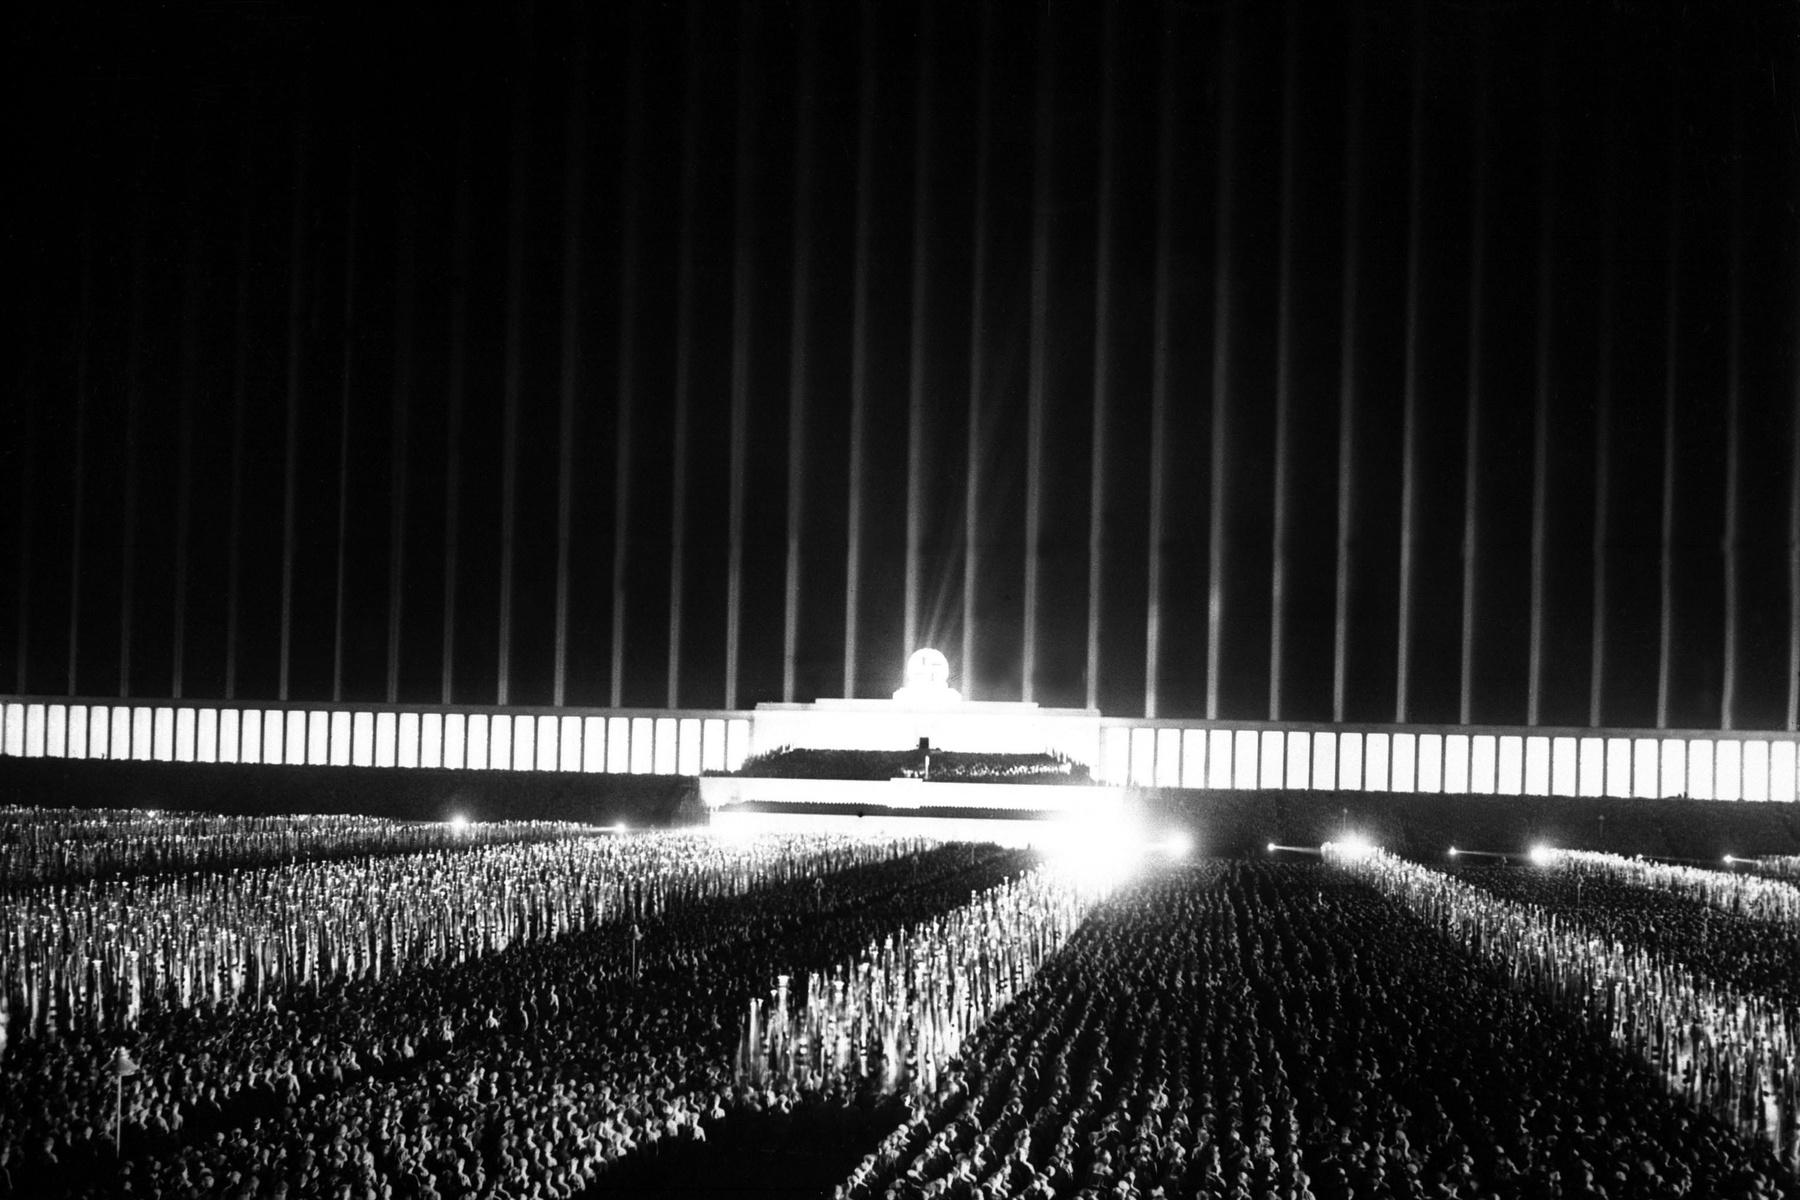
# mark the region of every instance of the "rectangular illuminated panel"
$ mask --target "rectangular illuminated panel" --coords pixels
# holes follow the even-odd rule
[[[0,748],[5,754],[16,757],[24,756],[24,706],[19,703],[9,703],[4,706],[3,715],[3,736],[0,736]]]
[[[536,722],[532,716],[522,714],[513,717],[509,723],[512,742],[509,756],[511,769],[517,771],[528,771],[534,769],[536,745]],[[502,761],[501,756],[496,752],[495,762]]]
[[[1612,797],[1629,798],[1632,793],[1632,755],[1630,738],[1607,738],[1605,744],[1606,765],[1605,770],[1605,795]]]
[[[702,770],[723,770],[725,758],[725,720],[721,718],[708,718],[703,721],[702,730]]]
[[[442,766],[446,768],[463,769],[467,767],[466,750],[466,718],[464,714],[453,713],[444,715],[443,730]]]
[[[1713,743],[1708,739],[1694,739],[1689,742],[1687,781],[1687,796],[1693,799],[1712,799],[1714,795],[1714,766]]]
[[[233,756],[224,760],[258,764],[261,760],[261,747],[263,728],[263,714],[256,710],[234,710],[226,710],[224,721],[231,733],[222,732],[222,758],[227,751]]]
[[[1498,794],[1519,795],[1524,793],[1524,740],[1521,736],[1503,735],[1498,740],[1496,790]]]
[[[1777,802],[1793,802],[1796,798],[1796,749],[1794,741],[1780,740],[1770,744],[1770,785],[1769,800]]]
[[[1551,793],[1555,795],[1572,796],[1577,794],[1578,784],[1578,742],[1574,737],[1553,737],[1551,741]]]
[[[351,714],[334,714],[334,725],[338,717],[348,715],[350,719],[350,764],[365,768],[374,764],[374,714],[366,710]],[[341,744],[343,740],[334,727],[334,743]],[[337,761],[337,746],[334,745],[334,761]]]
[[[1746,740],[1743,747],[1742,786],[1743,800],[1763,803],[1769,799],[1769,744],[1765,739]]]
[[[1232,775],[1232,787],[1239,789],[1255,789],[1259,782],[1258,737],[1254,730],[1241,730],[1233,732]]]
[[[1661,741],[1659,753],[1660,757],[1658,795],[1665,797],[1684,795],[1686,791],[1687,763],[1687,748],[1685,740],[1669,738]]]
[[[685,776],[698,776],[701,771],[701,746],[702,738],[701,721],[696,718],[684,718],[679,721],[677,766],[676,773]]]
[[[172,754],[172,720],[167,727],[169,753],[158,755],[157,748],[161,725],[157,720],[155,710],[149,707],[133,707],[130,712],[130,734],[129,755],[133,760],[146,761],[158,758],[165,759]]]
[[[1286,763],[1285,738],[1281,731],[1264,730],[1259,734],[1260,750],[1259,779],[1256,786],[1282,788]]]
[[[197,716],[196,743],[196,758],[202,762],[219,762],[219,739],[220,713],[218,709],[201,709]]]
[[[610,773],[626,773],[631,771],[630,748],[630,722],[627,718],[615,717],[608,719],[606,746],[606,771]]]
[[[581,756],[580,770],[586,773],[603,773],[606,769],[606,718],[588,715],[582,719]]]
[[[1639,738],[1632,742],[1632,768],[1631,795],[1635,798],[1656,798],[1659,794],[1658,770],[1659,766],[1657,738]]]
[[[1154,729],[1140,727],[1131,729],[1129,782],[1133,786],[1150,786],[1154,780],[1154,758],[1155,752]]]
[[[737,771],[749,755],[751,732],[751,722],[747,719],[730,719],[727,724],[726,770]]]
[[[28,757],[43,757],[45,748],[46,720],[46,713],[44,704],[34,703],[26,706],[24,754]]]
[[[556,770],[567,773],[581,772],[583,751],[582,745],[583,723],[579,716],[568,715],[560,718],[557,739],[557,753]]]
[[[535,725],[530,757],[527,763],[527,768],[542,771],[557,771],[559,764],[559,747],[560,726],[556,716],[540,714],[534,718],[522,717],[515,723],[519,726]]]
[[[283,737],[284,755],[283,762],[288,765],[301,765],[307,762],[308,725],[307,714],[302,711],[286,710],[283,715]]]
[[[1343,790],[1362,790],[1364,786],[1364,735],[1352,731],[1338,735],[1338,787]]]
[[[68,711],[68,757],[85,757],[88,746],[88,721],[93,719],[87,717],[79,704]],[[106,753],[106,731],[103,720],[94,720],[92,732],[97,740],[94,744],[98,754],[103,758]],[[105,709],[94,709],[96,715]]]
[[[630,770],[636,774],[652,773],[654,761],[654,729],[652,719],[645,717],[631,718],[630,757]]]
[[[676,769],[678,753],[677,736],[677,721],[673,718],[655,718],[653,774],[674,774]]]
[[[418,766],[426,768],[441,768],[444,764],[444,715],[439,713],[425,713],[419,717],[418,754]]]
[[[422,725],[425,717],[416,712],[403,712],[398,715],[396,735],[396,765],[402,768],[417,768],[420,764],[423,747]],[[441,718],[439,728],[439,753],[441,762]]]
[[[124,761],[133,758],[134,720],[132,710],[126,706],[115,706],[110,709],[111,721],[111,737],[109,751],[109,756],[115,760]],[[148,720],[145,724],[147,758]],[[144,709],[147,719],[148,714]]]
[[[1181,787],[1193,789],[1203,788],[1205,784],[1205,750],[1206,740],[1205,731],[1201,729],[1182,730]]]
[[[1417,737],[1413,734],[1397,733],[1392,736],[1390,760],[1390,789],[1397,793],[1416,792]]]
[[[402,752],[400,745],[400,722],[396,713],[389,711],[375,713],[374,744],[374,766],[393,768],[399,763]],[[416,720],[412,748],[416,752]],[[416,714],[404,714],[411,717]]]
[[[1311,735],[1312,749],[1310,786],[1318,790],[1335,790],[1337,786],[1337,739],[1335,734],[1327,732],[1316,732]]]
[[[1124,786],[1129,780],[1130,732],[1126,727],[1108,726],[1102,730],[1101,746],[1102,750],[1101,782],[1108,785]]]
[[[350,765],[352,746],[352,715],[348,712],[330,712],[325,714],[327,721],[326,750],[328,762],[332,765]]]
[[[484,770],[488,768],[491,745],[489,714],[475,713],[468,715],[464,749],[466,767],[471,770]]]
[[[1455,734],[1443,736],[1443,755],[1442,792],[1460,794],[1470,792],[1470,740],[1467,735]]]
[[[194,761],[196,746],[196,719],[194,709],[182,708],[174,711],[174,760],[188,762]]]
[[[489,715],[489,743],[488,766],[490,770],[507,770],[516,768],[513,755],[514,731],[514,722],[510,714],[497,713]]]
[[[1364,760],[1364,790],[1381,792],[1390,790],[1390,762],[1391,740],[1390,735],[1381,733],[1366,734]]]
[[[1474,735],[1469,740],[1470,749],[1469,792],[1476,794],[1494,794],[1497,789],[1497,738],[1493,735]]]
[[[1182,731],[1175,728],[1162,728],[1157,731],[1156,762],[1156,785],[1162,787],[1177,787],[1181,786],[1182,766]]]
[[[1722,739],[1715,745],[1715,779],[1714,788],[1715,798],[1722,801],[1736,801],[1743,798],[1742,781],[1742,743],[1735,739]]]
[[[1207,786],[1212,789],[1221,790],[1231,787],[1233,739],[1229,731],[1215,729],[1208,731],[1207,770]]]
[[[245,710],[237,715],[240,722],[239,736],[236,741],[239,762],[250,764],[265,762],[265,741],[271,734],[278,738],[280,730],[279,715],[256,710]]]
[[[55,757],[67,757],[68,723],[68,705],[56,704],[48,707],[46,721],[46,754]]]
[[[1602,795],[1604,790],[1604,742],[1597,738],[1581,738],[1578,742],[1577,764],[1578,778],[1577,794],[1586,797],[1596,797]]]
[[[1283,786],[1288,789],[1303,790],[1310,787],[1311,765],[1311,734],[1299,731],[1289,731],[1285,737],[1285,765]]]
[[[1418,766],[1417,771],[1417,790],[1421,792],[1440,793],[1445,790],[1443,773],[1444,759],[1443,734],[1422,734],[1417,737]]]
[[[87,756],[88,715],[86,706],[74,705],[69,708],[68,727],[67,756],[71,758],[83,759]]]
[[[112,714],[106,706],[93,706],[90,710],[89,723],[88,758],[105,759],[111,757],[111,736],[110,732],[113,722]]]

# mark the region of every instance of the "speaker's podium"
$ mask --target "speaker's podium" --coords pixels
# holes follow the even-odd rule
[[[955,820],[957,825],[930,834],[1012,842],[1049,840],[1063,836],[1068,829],[1047,830],[1036,826],[1119,819],[1123,805],[1120,789],[1079,785],[932,782],[926,779],[849,780],[716,776],[701,779],[701,797],[716,828],[738,828],[742,819],[755,817],[754,828],[836,827],[924,833],[920,818]],[[1044,708],[1033,702],[967,701],[948,685],[948,663],[938,650],[915,651],[907,665],[906,684],[889,699],[821,699],[811,703],[762,703],[752,712],[751,754],[790,749],[901,751],[927,747],[931,750],[1001,754],[1059,754],[1078,763],[1094,764],[1100,748],[1100,713],[1091,709]]]

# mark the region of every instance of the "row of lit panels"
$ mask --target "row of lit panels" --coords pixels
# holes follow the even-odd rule
[[[1684,796],[1695,799],[1792,801],[1796,800],[1796,741],[1790,737],[1677,737],[1475,734],[1154,728],[1116,725],[1103,728],[1100,779],[1108,784],[1219,789],[1286,789],[1645,798]]]
[[[5,706],[0,751],[10,756],[156,761],[697,775],[706,770],[734,770],[748,754],[750,723],[747,718],[547,715],[387,711],[222,709],[197,707],[10,703]]]
[[[1653,737],[1144,727],[1104,725],[1097,777],[1107,784],[1222,789],[1288,789],[1627,797],[1687,796],[1698,799],[1793,801],[1796,797],[1796,742],[1789,737]],[[99,704],[5,703],[0,753],[21,757],[696,775],[705,770],[734,770],[749,753],[750,719],[709,716],[623,716],[336,710],[276,710]]]

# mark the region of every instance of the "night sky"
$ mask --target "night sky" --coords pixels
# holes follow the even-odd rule
[[[939,645],[966,694],[1168,717],[1791,729],[1794,718],[1800,263],[1800,8],[1790,3],[1073,3],[726,3],[553,5],[23,4],[5,21],[5,374],[0,430],[0,687],[34,695],[716,707],[892,691],[913,645]]]

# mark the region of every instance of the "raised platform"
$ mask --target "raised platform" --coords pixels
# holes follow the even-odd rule
[[[927,737],[934,749],[999,753],[1056,752],[1090,766],[1099,762],[1102,717],[1098,710],[1039,707],[1036,703],[959,701],[947,704],[912,706],[889,700],[824,699],[808,704],[761,703],[753,710],[750,753],[765,753],[787,746],[818,749],[905,750]]]

